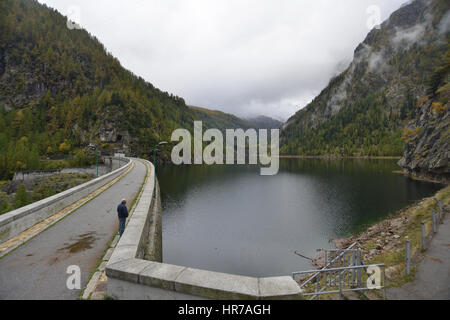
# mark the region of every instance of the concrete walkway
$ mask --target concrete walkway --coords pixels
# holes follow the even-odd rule
[[[443,224],[439,225],[438,233],[434,237],[429,248],[425,253],[425,258],[419,263],[415,281],[398,288],[392,288],[387,291],[387,298],[393,300],[450,300],[450,217],[448,214]]]
[[[133,199],[137,194],[145,178],[146,169],[143,163],[136,161],[135,167],[122,179],[110,188],[88,203],[67,217],[0,260],[0,300],[9,299],[17,300],[26,299],[38,300],[53,299],[77,299],[82,290],[69,290],[66,285],[67,278],[71,275],[66,273],[69,266],[74,265],[79,266],[81,270],[81,289],[86,285],[91,272],[96,266],[112,237],[117,231],[118,225],[116,207],[122,198]]]

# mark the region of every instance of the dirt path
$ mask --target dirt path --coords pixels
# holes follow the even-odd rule
[[[439,226],[438,232],[434,237],[429,248],[425,253],[425,257],[420,263],[416,274],[415,281],[407,284],[401,287],[389,289],[387,292],[387,298],[393,300],[450,300],[450,216],[446,216],[444,223]]]

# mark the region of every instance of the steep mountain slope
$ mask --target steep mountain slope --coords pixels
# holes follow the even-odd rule
[[[109,153],[116,148],[128,150],[140,156],[146,156],[157,141],[164,140],[169,141],[172,131],[178,128],[192,129],[194,120],[205,120],[205,127],[250,127],[246,122],[231,116],[217,116],[211,111],[191,110],[181,98],[162,91],[122,67],[117,59],[112,56],[97,39],[84,30],[71,29],[67,28],[67,19],[56,11],[33,0],[1,0],[0,8],[0,179],[10,177],[16,170],[33,170],[41,168],[40,158],[47,157],[53,158],[72,157],[75,153],[79,159],[88,159],[85,153],[92,153],[93,147]],[[168,158],[169,149],[162,155]]]
[[[110,54],[97,39],[84,30],[71,29],[67,28],[67,19],[56,11],[38,3],[34,0],[1,0],[0,8],[0,179],[10,177],[15,170],[40,169],[40,157],[69,157],[76,153],[76,158],[89,160],[84,153],[95,147],[105,152],[110,152],[116,148],[124,149],[146,157],[157,141],[164,140],[169,141],[172,131],[178,128],[192,129],[194,120],[203,120],[205,127],[222,129],[229,128],[249,128],[253,125],[232,115],[200,108],[189,108],[181,98],[162,91],[122,67],[117,59]],[[162,155],[168,158],[169,149]]]
[[[448,47],[450,16],[449,12],[450,2],[443,0],[415,0],[407,4],[392,14],[390,18],[377,29],[372,30],[355,51],[354,60],[344,72],[330,81],[329,85],[307,106],[291,118],[283,128],[281,141],[283,154],[330,155],[401,155],[403,150],[402,133],[406,124],[418,114],[417,101],[426,94],[427,84],[436,67],[441,65],[445,53]]]
[[[0,159],[3,171],[10,173],[18,169],[32,169],[36,168],[23,154],[38,154],[42,156],[60,156],[91,144],[97,145],[106,152],[115,147],[129,147],[139,154],[146,154],[159,139],[167,139],[175,128],[183,127],[190,128],[195,117],[185,104],[183,99],[161,91],[122,67],[116,58],[107,52],[103,45],[86,31],[67,28],[67,19],[57,12],[32,0],[2,0],[0,4],[0,107]]]

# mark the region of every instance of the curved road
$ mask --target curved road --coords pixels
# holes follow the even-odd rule
[[[75,265],[81,268],[81,289],[86,286],[90,274],[107,248],[108,242],[117,231],[118,223],[116,208],[122,198],[130,200],[136,196],[144,180],[146,171],[145,165],[139,161],[135,161],[135,167],[124,177],[110,188],[91,201],[11,253],[0,259],[0,300],[10,299],[14,300],[29,299],[35,300],[58,299],[77,299],[81,293],[81,290],[69,290],[65,284],[70,274],[66,274],[68,266]]]

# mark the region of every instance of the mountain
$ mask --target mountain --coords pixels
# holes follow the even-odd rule
[[[99,41],[85,30],[69,29],[67,18],[56,11],[33,0],[1,0],[0,8],[0,179],[10,178],[15,171],[42,169],[41,158],[69,158],[86,159],[86,153],[93,154],[93,148],[109,153],[116,149],[125,149],[139,156],[147,156],[157,142],[163,140],[169,141],[173,129],[184,128],[192,130],[194,120],[205,119],[201,113],[188,107],[183,99],[158,89],[151,84],[122,67],[119,61],[109,53]],[[218,122],[211,115],[206,126],[212,127]],[[240,125],[240,120],[229,118],[224,126],[235,122]],[[169,150],[163,150],[162,158],[169,158]]]
[[[109,53],[97,39],[84,30],[71,29],[67,28],[67,19],[56,11],[31,0],[3,0],[0,5],[0,103],[0,159],[4,164],[3,168],[10,174],[16,169],[34,169],[28,160],[22,161],[15,154],[18,149],[44,157],[60,156],[94,144],[103,151],[110,152],[115,148],[128,148],[139,155],[146,155],[157,141],[168,139],[175,128],[192,128],[195,117],[182,98],[163,92],[121,66],[118,60]]]
[[[248,118],[245,120],[251,123],[255,128],[260,129],[279,129],[284,124],[280,121],[266,116],[257,116],[259,117]]]
[[[238,128],[247,129],[252,127],[252,124],[235,116],[234,115],[215,110],[211,110],[199,107],[191,106],[190,108],[193,112],[197,120],[201,120],[206,124],[205,127],[212,128],[216,128],[222,131],[228,129],[236,129]]]
[[[364,156],[403,155],[402,136],[406,126],[421,113],[417,105],[426,96],[430,80],[436,68],[442,64],[449,46],[450,2],[443,0],[414,0],[404,5],[377,29],[373,29],[355,51],[353,60],[346,70],[331,80],[329,84],[311,103],[291,117],[283,127],[281,135],[281,153],[293,155],[333,155],[346,156],[353,155]]]
[[[198,120],[202,120],[206,125],[206,127],[217,128],[221,130],[230,129],[238,129],[240,128],[245,130],[250,128],[255,129],[277,129],[282,126],[282,122],[266,116],[261,116],[250,118],[242,119],[234,115],[215,110],[213,110],[192,106],[189,108],[194,111],[195,116]]]
[[[125,69],[96,38],[84,30],[68,29],[66,17],[34,0],[1,0],[0,8],[0,179],[10,178],[14,171],[42,169],[41,158],[72,158],[82,161],[89,161],[86,156],[94,147],[103,152],[111,152],[116,148],[129,150],[139,156],[147,156],[156,142],[168,139],[175,128],[192,128],[194,120],[204,120],[205,127],[232,128],[266,127],[272,124],[264,119],[247,121],[221,112],[188,107],[183,99],[163,91]],[[281,141],[283,154],[401,155],[405,144],[405,157],[401,164],[406,170],[419,171],[428,167],[441,172],[446,153],[441,151],[448,139],[448,87],[445,83],[446,76],[434,71],[443,66],[449,42],[449,2],[444,0],[414,0],[397,11],[378,29],[372,30],[364,41],[355,51],[354,60],[344,72],[330,81],[330,83],[314,101],[290,119],[282,130]],[[169,151],[165,150],[161,156],[168,158]]]

